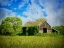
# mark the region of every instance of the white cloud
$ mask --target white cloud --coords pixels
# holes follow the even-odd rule
[[[17,8],[14,8],[15,11]]]
[[[23,23],[23,26],[26,22],[30,21],[34,21],[39,18],[44,17],[43,12],[45,10],[41,9],[42,8],[38,6],[34,1],[35,0],[31,0],[32,4],[33,5],[28,4],[30,5],[25,9],[27,9],[24,13],[23,11],[23,15],[22,13],[23,16],[19,16],[21,15],[17,16],[20,17],[22,19]],[[24,15],[26,16],[28,17],[23,17],[25,16]]]
[[[33,20],[29,17],[26,18],[23,16],[18,15],[17,17],[21,18],[23,26],[26,22],[31,21]]]
[[[57,18],[59,23],[59,25],[64,25],[64,8],[62,8],[58,10]]]
[[[11,10],[4,8],[0,8],[0,22],[4,19],[9,16],[16,16],[16,13]]]
[[[28,6],[26,11],[22,13],[24,14],[22,15],[25,15],[31,18],[32,18],[32,20],[38,19],[39,18],[44,17],[43,12],[44,10],[39,7],[34,1],[34,0],[31,1],[32,3],[33,4]]]
[[[55,25],[64,25],[64,21],[63,21],[64,19],[63,18],[64,18],[64,7],[63,7],[63,4],[60,5],[62,7],[58,9],[58,5],[59,3],[58,2],[53,2],[53,1],[47,2],[45,3],[45,10],[48,16],[46,17],[48,22],[51,26],[55,26]],[[57,1],[57,0],[56,0]],[[51,2],[51,3],[50,2]],[[56,9],[56,10],[55,10]]]
[[[0,0],[0,4],[3,6],[10,6],[11,5],[13,0]]]
[[[22,2],[20,2],[19,7],[19,9],[23,7],[24,7],[25,4],[28,3],[29,0],[22,0]]]

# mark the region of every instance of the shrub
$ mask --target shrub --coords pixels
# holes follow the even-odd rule
[[[53,28],[57,30],[58,30],[60,35],[64,35],[64,26],[60,25],[62,26],[55,26],[51,28]]]
[[[29,27],[23,27],[23,34],[26,35],[36,35],[34,34],[38,33],[39,27],[37,26],[31,26]]]
[[[1,34],[6,35],[15,35],[19,33],[20,31],[21,33],[22,23],[22,22],[20,18],[16,17],[7,17],[6,19],[2,20],[1,27],[0,28]]]

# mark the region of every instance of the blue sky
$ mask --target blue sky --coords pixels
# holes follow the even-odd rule
[[[4,19],[9,16],[15,16],[21,18],[23,22],[23,26],[26,22],[30,21],[34,21],[39,18],[46,18],[48,23],[52,26],[60,25],[64,25],[64,0],[0,0],[0,22]]]

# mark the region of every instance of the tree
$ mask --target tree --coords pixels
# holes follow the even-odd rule
[[[0,29],[1,27],[0,31],[1,29],[1,34],[8,35],[15,35],[21,32],[22,28],[22,20],[20,18],[16,17],[7,17],[6,19],[2,20],[1,26]]]
[[[47,19],[45,18],[40,18],[35,21],[47,21]]]

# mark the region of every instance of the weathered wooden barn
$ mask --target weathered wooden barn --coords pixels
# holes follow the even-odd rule
[[[43,22],[35,21],[29,21],[31,22],[27,22],[23,27],[32,26],[39,26],[39,33],[51,33],[51,26],[46,22],[48,21],[41,21]]]

